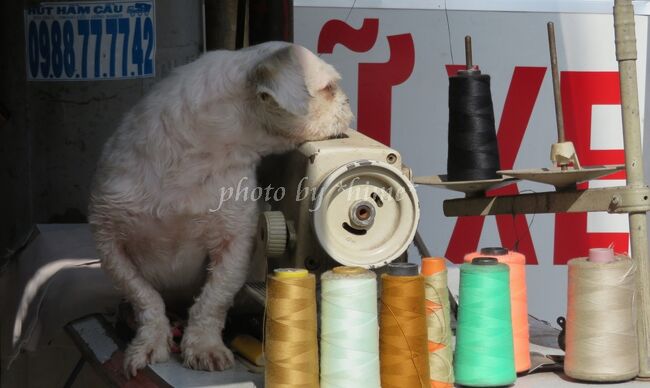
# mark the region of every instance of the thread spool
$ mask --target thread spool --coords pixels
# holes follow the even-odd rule
[[[496,173],[500,168],[499,156],[490,86],[490,76],[486,74],[481,74],[478,68],[468,63],[468,69],[459,71],[456,75],[449,77],[449,110],[448,143],[447,176],[449,181],[483,180],[499,178],[501,176]]]
[[[337,267],[321,276],[321,371],[320,380],[321,388],[376,388],[380,387],[379,356],[379,330],[377,318],[377,288],[376,275],[367,269],[356,267]]]
[[[590,262],[603,263],[607,263],[612,262],[616,260],[613,249],[611,248],[590,248],[589,253],[588,259]]]
[[[239,335],[230,342],[231,349],[238,353],[251,363],[257,366],[264,366],[265,362],[262,343],[256,338],[249,335]]]
[[[430,384],[431,388],[452,388],[454,383],[452,362],[453,358],[451,344],[450,307],[447,284],[447,270],[444,258],[423,258],[421,272],[424,278],[425,288],[425,299],[429,358]]]
[[[517,372],[523,372],[529,370],[531,366],[529,343],[529,328],[527,302],[527,298],[526,275],[525,271],[526,265],[526,260],[524,255],[518,252],[512,251],[502,247],[488,247],[482,249],[478,252],[471,253],[465,256],[464,261],[471,262],[474,258],[482,256],[487,256],[496,258],[499,263],[507,264],[509,268],[509,279],[511,311],[515,358],[515,367]]]
[[[277,269],[267,278],[267,297],[265,331],[265,355],[266,359],[265,378],[265,386],[270,388],[277,387],[287,388],[296,387],[319,387],[319,381],[316,308],[315,283],[315,276],[302,269]]]
[[[460,288],[458,318],[456,332],[456,345],[454,361],[455,380],[457,384],[476,387],[489,387],[513,384],[516,379],[510,306],[509,267],[505,264],[498,263],[497,258],[477,257],[470,263],[461,264],[460,273]]]
[[[576,379],[597,382],[611,382],[628,380],[637,376],[639,369],[635,323],[634,295],[635,291],[635,265],[629,257],[618,255],[613,262],[604,263],[592,262],[584,258],[571,259],[568,263],[568,307],[566,323],[566,352],[564,366],[565,374]]]
[[[382,289],[381,296],[380,329],[380,352],[381,388],[429,387],[429,374],[427,336],[424,296],[424,278],[418,274],[417,264],[409,263],[390,263],[388,267],[388,273],[381,276]]]

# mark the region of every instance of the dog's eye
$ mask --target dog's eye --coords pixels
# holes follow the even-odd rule
[[[259,98],[263,101],[267,101],[270,97],[269,93],[263,92],[259,94]]]

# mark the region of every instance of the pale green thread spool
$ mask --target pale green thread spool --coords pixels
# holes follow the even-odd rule
[[[473,260],[472,264],[466,263],[461,266],[460,288],[456,346],[454,361],[455,382],[461,385],[487,387],[513,384],[516,378],[510,302],[509,269],[507,265],[498,263],[496,259],[480,257]]]
[[[338,267],[323,274],[321,278],[321,371],[320,384],[321,388],[347,387],[354,388],[380,388],[379,350],[379,331],[377,313],[377,288],[376,275],[368,270],[356,267]]]
[[[568,262],[568,304],[566,324],[566,353],[564,367],[565,373],[572,378],[594,382],[621,381],[634,378],[638,373],[638,358],[634,308],[635,277],[634,264],[629,257],[617,256],[615,261],[607,263],[591,262],[584,258],[573,259]]]

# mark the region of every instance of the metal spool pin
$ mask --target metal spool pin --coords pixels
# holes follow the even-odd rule
[[[472,71],[473,64],[471,38],[472,37],[468,35],[466,36],[465,37],[465,48],[466,66],[466,70],[470,71],[471,69]]]
[[[556,120],[558,139],[560,143],[565,141],[565,135],[563,121],[563,114],[561,97],[559,73],[558,68],[556,42],[555,37],[554,22],[548,22],[547,26],[549,46],[552,75],[554,97]],[[566,169],[565,165],[562,169]]]
[[[570,159],[555,156],[561,147],[568,149],[565,152],[566,156],[573,154],[572,160],[575,169],[581,169],[572,143],[566,141],[563,120],[563,114],[559,74],[558,67],[554,22],[548,22],[547,27],[551,68],[555,109],[558,143],[553,146],[551,151],[552,155],[551,160],[556,161],[562,172],[568,170]]]
[[[460,70],[459,73],[473,73],[480,74],[480,70],[473,64],[472,41],[471,37],[472,36],[468,35],[464,37],[465,54],[466,66],[464,70]]]

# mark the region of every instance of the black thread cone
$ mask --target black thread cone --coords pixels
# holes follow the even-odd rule
[[[477,73],[463,72],[449,78],[449,112],[447,173],[449,181],[482,180],[500,178],[496,171],[500,170],[499,156],[490,86],[490,76]]]

